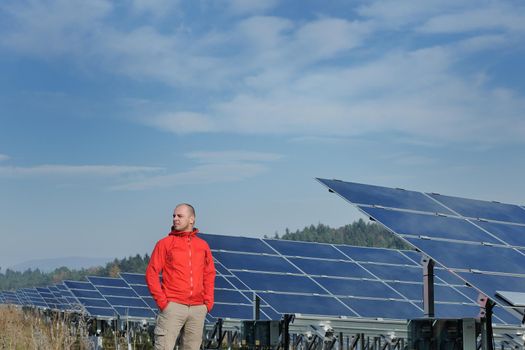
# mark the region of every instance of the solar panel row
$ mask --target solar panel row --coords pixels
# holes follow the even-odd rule
[[[261,319],[280,319],[284,313],[293,313],[307,315],[361,317],[402,319],[423,317],[422,297],[423,293],[421,258],[419,253],[412,251],[339,245],[202,234],[201,237],[208,241],[213,252],[218,273],[215,288],[216,303],[208,316],[208,321],[213,322],[216,318],[253,319],[253,308],[255,295],[261,299]],[[58,309],[81,310],[91,316],[99,318],[126,318],[153,319],[159,311],[147,288],[143,274],[121,273],[120,278],[88,277],[88,281],[65,281],[61,284],[53,287],[34,289],[41,297],[37,305],[34,299],[29,300],[30,304]],[[477,291],[465,285],[463,281],[443,269],[436,268],[436,316],[441,317],[474,317],[478,315]],[[503,324],[517,324],[517,320],[499,308],[493,321]],[[15,295],[2,291],[2,299],[8,299],[21,303]]]
[[[323,184],[356,206],[367,215],[387,227],[394,233],[411,244],[481,292],[497,301],[497,291],[509,291],[525,293],[525,209],[516,205],[446,196],[433,193],[426,193],[346,182],[335,180],[317,179]]]

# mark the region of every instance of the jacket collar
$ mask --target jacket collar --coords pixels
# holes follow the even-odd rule
[[[179,231],[173,230],[168,234],[171,236],[188,237],[192,237],[196,235],[199,231],[197,228],[194,228],[193,231]]]

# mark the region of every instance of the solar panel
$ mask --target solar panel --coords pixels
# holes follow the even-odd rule
[[[486,242],[494,244],[500,244],[503,243],[464,219],[453,217],[438,216],[434,214],[426,214],[405,212],[380,208],[363,208],[362,209],[375,219],[399,234],[405,235],[422,236],[436,238],[475,242]]]
[[[98,291],[101,295],[117,313],[121,317],[146,318],[155,319],[155,313],[143,299],[128,285],[124,279],[118,278],[88,276],[87,279]]]
[[[257,291],[272,291],[287,292],[310,293],[326,293],[323,289],[309,278],[304,276],[293,275],[271,274],[259,272],[247,272],[239,271],[234,273],[242,282],[248,286],[250,290]]]
[[[331,180],[317,179],[322,183],[356,206],[363,212],[386,227],[467,282],[497,302],[496,290],[525,292],[525,250],[515,248],[525,246],[525,208],[516,205],[476,200],[410,191]],[[475,295],[470,288],[462,289],[436,286],[436,296],[443,300],[460,301],[464,297],[472,301]],[[440,313],[461,314],[475,308],[468,303],[460,303],[461,307],[454,307],[455,304],[442,303]],[[460,285],[460,281],[449,273],[445,273],[440,269],[435,269],[439,281]],[[500,321],[509,322],[509,314],[501,308],[495,315]],[[416,293],[405,285],[398,284],[399,288],[403,287],[403,293],[414,297]],[[384,278],[378,268],[374,273]],[[433,201],[436,207],[430,206],[428,200]],[[518,323],[515,318],[512,323]]]
[[[215,251],[221,250],[243,252],[251,253],[270,254],[275,254],[275,252],[260,240],[251,238],[243,237],[237,237],[221,235],[207,234],[200,234],[200,237],[206,240],[210,247],[213,246]]]
[[[314,277],[315,282],[316,281],[329,291],[331,294],[339,296],[352,296],[378,298],[404,298],[397,293],[393,289],[388,287],[388,285],[381,281],[377,280],[355,279],[334,278],[324,277]]]
[[[359,265],[353,262],[347,261],[317,260],[300,258],[290,258],[290,261],[307,274],[311,275],[324,276],[344,277],[365,278],[371,278],[374,277]]]
[[[296,268],[286,261],[283,257],[258,254],[248,254],[224,252],[216,252],[212,255],[228,269],[260,271],[287,273],[300,273]]]
[[[61,306],[59,302],[50,290],[46,287],[36,287],[36,289],[43,299],[48,306],[52,309],[57,310],[62,310]]]
[[[358,204],[370,205],[411,210],[437,213],[452,214],[452,212],[422,193],[413,191],[409,191],[401,189],[395,189],[363,184],[353,183],[336,180],[318,179],[318,180],[332,190],[353,203]]]
[[[152,297],[146,284],[145,274],[131,273],[120,273],[120,276],[124,282],[125,281],[141,300],[152,310],[155,315],[159,312],[158,306]]]
[[[475,218],[507,222],[525,224],[525,210],[517,205],[508,204],[478,200],[463,198],[449,196],[437,194],[428,194],[433,198],[460,215],[464,217]]]
[[[358,316],[352,309],[333,296],[309,295],[288,294],[278,293],[258,293],[258,295],[276,310],[276,312],[283,314],[292,313],[296,313],[312,315],[339,316]]]
[[[252,293],[256,293],[261,299],[268,318],[287,312],[328,316],[337,314],[344,316],[352,315],[362,317],[390,317],[394,314],[399,320],[409,315],[423,316],[422,297],[422,268],[419,263],[422,255],[413,251],[404,251],[381,248],[357,247],[342,245],[321,244],[309,242],[281,241],[268,239],[242,238],[242,244],[233,237],[228,238],[229,250],[216,250],[213,242],[220,242],[216,237],[209,244],[214,253],[217,266],[225,266],[227,276],[218,275],[216,279],[216,289],[237,290],[247,298],[244,308],[246,314],[250,313]],[[443,300],[445,306],[439,312],[444,315],[449,308],[448,304],[467,305],[477,310],[474,314],[462,315],[466,317],[478,316],[479,307],[472,298],[449,285],[444,279],[436,278],[440,285],[437,289],[438,300]],[[244,247],[252,242],[264,243],[273,249],[273,254],[246,254]],[[449,280],[459,283],[459,287],[469,291],[469,295],[477,295],[458,278],[454,277]],[[328,304],[318,308],[303,303],[313,303],[312,299]],[[336,312],[335,305],[348,307],[346,312]],[[396,305],[387,313],[380,305]],[[359,301],[363,307],[353,309],[350,305]],[[411,284],[404,289],[396,287],[396,283]],[[396,313],[397,307],[411,305]],[[281,266],[276,270],[274,261],[285,265]],[[231,310],[225,306],[218,310]],[[408,297],[403,291],[411,292]]]
[[[318,258],[335,259],[348,259],[343,254],[331,245],[325,244],[306,242],[299,242],[280,240],[265,240],[265,242],[281,254],[287,256],[294,256]]]
[[[43,308],[47,308],[49,307],[45,302],[44,300],[35,288],[23,288],[22,290],[26,295],[29,300],[30,305],[31,305]]]
[[[391,300],[378,300],[347,298],[342,298],[341,300],[347,305],[353,309],[363,317],[401,319],[407,319],[421,317],[421,309],[412,303],[407,301]]]
[[[68,280],[62,282],[71,292],[83,308],[90,316],[100,318],[113,318],[117,317],[117,312],[90,282],[72,281],[66,281]]]
[[[19,299],[16,293],[12,291],[3,291],[3,296],[6,303],[11,304],[18,305],[22,305],[22,303]]]
[[[355,261],[362,262],[369,262],[389,264],[412,265],[416,265],[415,263],[405,256],[399,251],[391,249],[379,248],[349,246],[347,245],[336,245],[336,247],[348,257]],[[420,255],[416,258],[420,259]]]

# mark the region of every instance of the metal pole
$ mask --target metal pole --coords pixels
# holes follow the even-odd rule
[[[427,256],[423,256],[422,260],[423,272],[423,290],[424,312],[424,316],[428,318],[432,318],[435,316],[434,305],[434,261]]]

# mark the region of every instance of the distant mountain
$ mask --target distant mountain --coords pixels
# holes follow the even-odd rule
[[[60,258],[38,259],[23,262],[10,267],[8,268],[16,271],[24,271],[28,269],[34,270],[38,268],[43,272],[50,272],[60,267],[66,267],[72,270],[81,270],[79,269],[100,266],[104,266],[109,262],[115,259],[111,258],[102,258],[80,257],[64,257]]]

